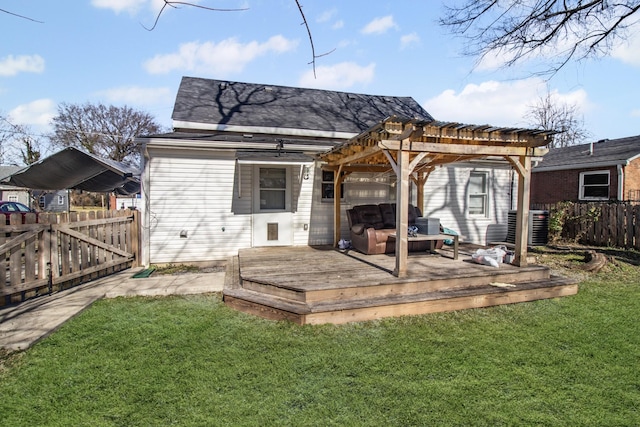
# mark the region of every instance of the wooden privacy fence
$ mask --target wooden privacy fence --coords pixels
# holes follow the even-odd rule
[[[139,216],[137,211],[122,210],[56,214],[22,214],[11,214],[8,225],[0,225],[0,306],[22,301],[29,298],[61,290],[131,267],[139,257]]]
[[[640,250],[640,205],[622,202],[618,203],[597,202],[583,203],[573,203],[564,202],[552,205],[536,205],[531,208],[550,210],[550,228],[554,226],[562,227],[561,235],[563,239],[572,240],[585,244],[599,246],[606,246]]]

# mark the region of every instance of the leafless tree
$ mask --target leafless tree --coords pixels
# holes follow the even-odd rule
[[[578,105],[564,102],[557,100],[549,90],[545,95],[541,96],[535,104],[530,106],[529,110],[525,117],[529,122],[529,126],[541,129],[554,130],[559,133],[554,136],[553,141],[548,148],[557,148],[580,144],[590,137],[590,133],[584,128],[584,121],[581,117]]]
[[[34,134],[28,126],[15,124],[7,117],[0,115],[0,163],[13,163],[17,164],[21,160],[23,164],[27,165],[39,160],[41,155],[42,142],[39,135]]]
[[[58,107],[58,115],[52,120],[53,130],[50,140],[53,146],[64,147],[72,146],[83,149],[90,153],[104,158],[136,164],[139,159],[138,149],[134,143],[134,138],[140,135],[155,134],[163,131],[162,126],[156,122],[155,118],[146,112],[138,111],[126,106],[120,107],[87,103],[83,105],[61,103]]]
[[[476,57],[480,61],[489,55],[501,57],[504,66],[509,67],[523,60],[542,55],[551,58],[537,74],[552,75],[573,59],[579,60],[589,57],[599,57],[610,53],[614,45],[624,39],[628,34],[629,28],[638,24],[640,0],[493,0],[464,0],[460,7],[449,7],[439,23],[451,29],[454,34],[462,35],[468,39],[465,54]]]
[[[22,139],[22,148],[20,149],[22,162],[26,165],[29,165],[36,162],[40,160],[42,153],[41,153],[39,140],[35,139],[29,135],[25,135]]]

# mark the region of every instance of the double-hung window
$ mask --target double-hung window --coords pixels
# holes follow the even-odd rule
[[[286,209],[287,187],[287,170],[284,168],[266,168],[260,167],[259,172],[260,211],[282,211]]]
[[[321,186],[322,200],[330,201],[334,200],[334,183],[335,171],[326,171],[322,170],[322,181]],[[341,183],[340,188],[341,195],[341,199],[344,199],[344,183]]]
[[[610,187],[610,174],[608,170],[602,171],[592,171],[580,173],[580,177],[579,200],[608,200],[610,197],[609,191]]]
[[[475,171],[470,173],[468,188],[468,211],[469,215],[486,217],[488,212],[488,174],[485,172],[477,172]]]

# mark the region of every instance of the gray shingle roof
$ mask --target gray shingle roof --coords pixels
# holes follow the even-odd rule
[[[376,96],[332,91],[236,82],[188,77],[183,77],[178,92],[172,116],[173,120],[197,123],[258,127],[281,128],[356,133],[360,133],[391,115],[422,120],[434,120],[412,97]]]
[[[552,149],[544,156],[542,162],[534,168],[533,172],[539,172],[547,170],[562,169],[581,169],[593,167],[597,167],[612,166],[625,163],[640,155],[640,135],[636,136],[609,140],[560,148]]]
[[[0,179],[4,178],[16,172],[21,169],[22,169],[22,167],[9,165],[6,166],[2,165],[4,166],[0,166]]]

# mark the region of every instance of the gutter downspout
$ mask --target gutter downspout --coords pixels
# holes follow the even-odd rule
[[[146,268],[150,267],[150,200],[149,196],[150,188],[150,179],[149,154],[147,144],[143,143],[141,150],[142,154],[141,159],[142,164],[141,181],[141,226],[140,253],[141,255],[140,264]]]
[[[618,182],[617,195],[617,200],[619,201],[623,201],[624,199],[624,169],[622,165],[618,164],[617,167]]]

